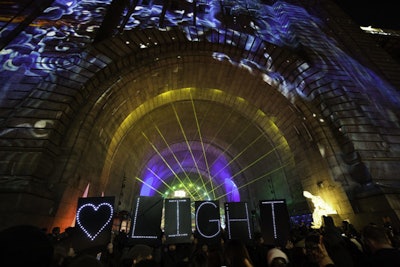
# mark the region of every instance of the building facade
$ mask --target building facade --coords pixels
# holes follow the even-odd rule
[[[348,220],[357,226],[389,218],[395,226],[400,226],[400,179],[397,172],[400,165],[400,66],[397,58],[382,47],[371,34],[361,29],[331,0],[313,1],[218,1],[214,0],[170,1],[145,0],[141,1],[51,1],[41,0],[23,4],[5,3],[1,33],[0,72],[1,85],[0,114],[1,169],[0,176],[0,228],[27,222],[47,228],[58,226],[64,228],[73,225],[78,198],[85,196],[116,196],[115,210],[132,210],[134,198],[138,195],[172,197],[175,191],[182,191],[193,200],[214,199],[222,202],[247,201],[257,211],[258,200],[285,199],[292,217],[311,213],[314,207],[312,202],[304,196],[304,191],[320,197],[336,211],[335,220]]]

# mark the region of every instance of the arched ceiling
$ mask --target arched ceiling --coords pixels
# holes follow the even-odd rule
[[[264,180],[266,173],[281,173],[283,165],[291,162],[281,162],[279,153],[287,144],[278,142],[277,136],[282,135],[276,129],[273,134],[272,129],[263,129],[252,118],[240,113],[238,107],[228,106],[216,101],[199,99],[189,99],[185,100],[172,101],[149,112],[132,125],[119,145],[122,149],[117,149],[115,153],[121,153],[121,159],[113,162],[124,162],[124,166],[131,173],[136,173],[136,189],[140,188],[140,192],[152,195],[157,194],[163,194],[166,190],[171,191],[173,186],[178,184],[188,190],[180,176],[198,175],[193,183],[210,193],[209,198],[218,199],[231,194],[225,190],[226,182],[242,188],[244,196],[248,198],[248,185]],[[188,96],[200,89],[183,89]],[[238,193],[234,196],[226,198],[232,200],[240,200]],[[267,125],[273,123],[268,119],[259,119]],[[174,90],[173,95],[178,94],[182,97],[185,93]],[[211,89],[209,94],[225,94]],[[149,191],[142,187],[141,183],[148,185]],[[126,147],[130,147],[133,151],[127,151]]]
[[[53,193],[61,205],[74,207],[70,193],[77,195],[91,182],[91,195],[103,194],[116,195],[123,208],[129,208],[136,194],[158,194],[166,196],[174,186],[185,188],[193,198],[209,197],[229,200],[267,198],[284,198],[290,202],[304,202],[301,192],[303,186],[321,191],[314,186],[324,180],[329,182],[327,194],[334,195],[339,207],[351,211],[344,193],[337,201],[339,189],[334,191],[334,181],[350,185],[349,176],[364,185],[371,181],[358,167],[365,167],[363,161],[382,163],[369,157],[370,144],[363,158],[359,153],[365,142],[351,130],[362,132],[358,122],[361,118],[366,119],[364,125],[381,126],[375,114],[384,114],[394,122],[392,112],[399,105],[391,93],[392,88],[366,67],[345,52],[335,39],[334,29],[344,30],[335,26],[336,19],[325,18],[324,6],[296,5],[282,1],[267,4],[263,1],[209,2],[161,1],[99,1],[89,7],[85,1],[59,1],[40,16],[42,7],[51,6],[48,0],[30,5],[12,5],[23,9],[28,8],[36,18],[14,16],[4,25],[13,27],[20,20],[20,26],[6,32],[4,45],[13,44],[2,56],[5,69],[7,95],[14,100],[12,87],[25,92],[28,97],[19,103],[7,123],[28,132],[32,129],[19,122],[21,114],[29,121],[39,119],[33,126],[44,133],[32,142],[23,135],[22,144],[42,158],[42,150],[35,149],[40,143],[46,152],[36,173],[36,163],[31,154],[26,154],[18,167],[26,180],[28,167],[35,171],[33,176],[48,179],[49,188],[58,187]],[[386,162],[387,143],[378,130],[373,130],[383,147]],[[370,99],[387,104],[390,108],[375,107]],[[15,161],[9,160],[11,177],[15,175]],[[24,85],[28,84],[34,88],[29,94]],[[64,208],[56,212],[64,216]],[[355,102],[354,92],[359,93]]]
[[[96,114],[88,147],[100,140],[107,149],[104,164],[95,168],[102,168],[99,189],[109,195],[118,195],[121,190],[125,191],[122,201],[128,206],[137,194],[171,196],[171,192],[178,188],[183,189],[195,200],[210,198],[225,201],[251,200],[285,198],[289,202],[301,195],[301,182],[298,178],[299,171],[294,171],[295,159],[293,148],[298,149],[301,141],[297,137],[295,124],[300,130],[303,120],[295,107],[277,88],[268,84],[258,72],[213,57],[211,53],[193,51],[191,54],[177,52],[157,56],[156,62],[149,65],[136,65],[131,69],[124,69],[124,73],[102,85],[98,90],[101,94],[93,100],[93,110]],[[84,158],[91,158],[100,156],[98,148],[88,148]],[[126,178],[126,187],[121,189],[121,178]]]
[[[116,196],[121,209],[129,210],[135,196],[140,194],[170,196],[174,188],[183,188],[194,199],[208,198],[233,201],[244,200],[255,203],[262,199],[286,199],[289,204],[306,204],[302,191],[304,179],[318,174],[317,179],[328,179],[329,169],[313,139],[313,134],[321,134],[320,141],[324,139],[323,132],[311,132],[313,127],[320,127],[319,118],[308,108],[312,107],[299,97],[295,87],[291,85],[299,68],[306,74],[308,66],[300,67],[304,62],[290,51],[266,43],[258,46],[253,55],[239,47],[201,42],[185,42],[178,31],[165,32],[150,30],[129,33],[116,37],[89,50],[90,57],[97,56],[98,62],[89,61],[87,66],[81,66],[82,70],[101,64],[106,64],[85,86],[88,98],[69,133],[77,140],[72,155],[79,155],[70,164],[77,167],[72,175],[86,178],[91,184],[93,192]],[[142,49],[140,41],[135,42],[135,46],[126,40],[140,40],[150,34],[153,46]],[[244,52],[250,60],[242,61]],[[64,172],[64,177],[68,178],[71,174]]]

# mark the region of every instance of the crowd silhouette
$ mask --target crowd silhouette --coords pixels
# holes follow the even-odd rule
[[[284,247],[265,243],[261,233],[255,232],[252,242],[235,239],[227,239],[223,233],[217,242],[209,243],[199,239],[193,234],[191,243],[167,243],[163,237],[157,245],[141,244],[131,244],[125,232],[113,233],[110,242],[94,249],[77,251],[72,245],[71,241],[75,232],[73,227],[67,229],[62,233],[58,227],[53,228],[49,234],[47,230],[30,225],[17,225],[0,231],[0,266],[5,267],[131,267],[282,267],[395,267],[400,267],[400,235],[398,230],[393,228],[387,220],[382,224],[369,223],[359,230],[355,229],[353,225],[344,220],[340,226],[336,226],[332,217],[323,215],[323,225],[318,229],[302,224],[292,226],[289,239]]]

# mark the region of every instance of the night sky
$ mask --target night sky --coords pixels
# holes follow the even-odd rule
[[[400,30],[400,12],[398,7],[396,1],[390,0],[369,1],[361,0],[335,0],[335,2],[345,10],[345,12],[349,14],[358,25],[363,26],[370,26],[385,29]]]

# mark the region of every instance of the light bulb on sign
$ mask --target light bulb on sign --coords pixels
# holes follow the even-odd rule
[[[83,205],[78,209],[76,217],[77,223],[82,230],[89,238],[92,241],[98,236],[111,221],[113,213],[113,208],[111,204],[104,202],[105,203],[101,203],[97,206],[91,203],[88,203]],[[93,235],[83,226],[84,222],[81,221],[80,218],[82,210],[89,207],[93,209],[93,210],[97,212],[100,207],[105,206],[106,206],[110,208],[110,213],[109,217],[106,221],[94,235]]]

